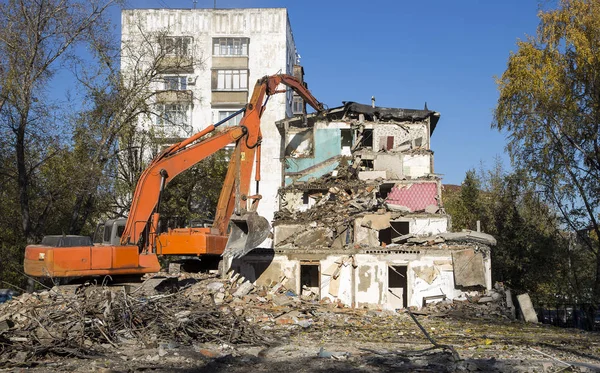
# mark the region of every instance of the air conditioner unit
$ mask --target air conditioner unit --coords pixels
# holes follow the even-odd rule
[[[189,84],[193,84],[191,85],[195,84],[196,81],[196,77],[192,76],[188,76],[187,79],[187,83]]]

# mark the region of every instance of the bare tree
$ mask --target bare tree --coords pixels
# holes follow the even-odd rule
[[[78,233],[94,211],[115,216],[124,216],[128,211],[132,194],[139,176],[147,163],[160,149],[164,144],[190,135],[189,128],[180,128],[157,108],[165,94],[191,104],[201,98],[192,96],[190,91],[170,91],[165,88],[165,75],[202,68],[203,64],[201,52],[182,49],[184,47],[168,43],[170,31],[166,29],[149,32],[139,23],[135,23],[131,34],[123,40],[120,46],[106,38],[100,37],[94,41],[94,49],[101,64],[78,72],[81,83],[86,89],[90,100],[88,110],[80,114],[77,120],[77,127],[83,135],[75,138],[78,143],[94,142],[87,145],[89,162],[85,168],[89,175],[78,190],[68,232]],[[154,126],[158,121],[163,125]]]
[[[1,3],[0,10],[0,122],[2,134],[10,145],[14,159],[14,168],[6,171],[3,175],[14,180],[19,190],[19,204],[23,236],[29,241],[34,240],[38,235],[52,203],[52,198],[46,195],[42,206],[33,217],[31,206],[31,185],[36,182],[36,173],[58,150],[60,126],[48,126],[52,121],[52,114],[46,98],[47,86],[59,68],[69,57],[69,53],[77,44],[85,42],[94,34],[96,25],[100,22],[104,13],[114,0],[71,1],[65,0],[8,0]]]

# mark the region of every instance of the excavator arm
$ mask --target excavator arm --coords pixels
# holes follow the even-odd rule
[[[288,75],[280,74],[262,77],[256,83],[249,103],[238,113],[245,112],[238,126],[229,128],[225,131],[203,140],[198,141],[228,119],[206,128],[191,137],[169,147],[158,156],[141,175],[137,184],[129,216],[121,240],[121,244],[128,245],[139,243],[145,232],[151,236],[157,233],[161,191],[172,178],[231,143],[236,143],[221,192],[211,233],[225,235],[232,213],[239,218],[247,211],[247,207],[241,204],[251,199],[254,211],[261,196],[248,196],[253,167],[256,159],[256,181],[260,180],[260,144],[261,140],[260,121],[269,96],[287,91],[277,89],[281,83],[292,89],[317,111],[323,111],[323,106],[298,79]],[[249,249],[245,244],[244,247],[243,251]],[[257,240],[247,240],[253,243]]]
[[[29,276],[69,277],[119,275],[137,275],[160,271],[159,254],[187,255],[220,254],[240,257],[256,247],[265,239],[269,229],[268,221],[255,213],[260,196],[248,196],[253,166],[256,171],[255,180],[260,180],[260,145],[261,139],[260,122],[268,97],[286,90],[277,90],[280,84],[286,85],[298,93],[306,102],[320,112],[323,108],[301,82],[290,76],[281,74],[262,78],[256,83],[250,102],[236,114],[244,113],[239,126],[230,127],[209,137],[203,138],[233,116],[227,118],[168,148],[155,158],[141,176],[137,184],[129,216],[121,236],[121,245],[107,244],[96,245],[79,237],[57,237],[62,239],[59,244],[55,236],[49,236],[39,245],[30,245],[25,248],[24,270]],[[236,144],[220,196],[215,221],[212,228],[192,228],[169,231],[165,234],[157,232],[160,208],[161,192],[171,179],[232,142]],[[231,233],[226,232],[231,221]],[[253,235],[256,230],[259,234]]]

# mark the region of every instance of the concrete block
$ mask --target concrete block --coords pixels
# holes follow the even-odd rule
[[[527,293],[516,296],[523,316],[526,322],[537,323],[538,321],[537,315],[530,298],[528,294]]]
[[[254,289],[254,285],[250,282],[249,281],[241,284],[238,288],[233,295],[235,297],[242,297],[246,295],[251,291]]]
[[[384,214],[370,214],[363,217],[361,222],[361,226],[377,230],[381,230],[390,227],[391,212],[388,212]]]

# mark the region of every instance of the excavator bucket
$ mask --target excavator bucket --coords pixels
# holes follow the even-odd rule
[[[270,224],[266,219],[255,212],[247,212],[240,215],[233,215],[230,221],[230,225],[231,229],[226,247],[223,256],[230,256],[233,258],[238,258],[242,257],[262,243],[267,237],[270,231]]]

